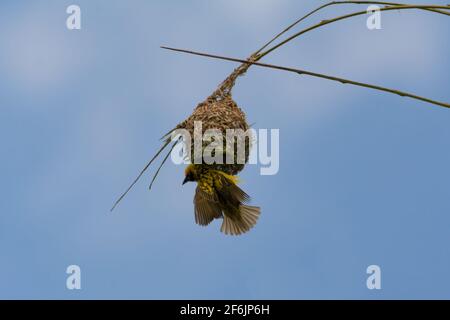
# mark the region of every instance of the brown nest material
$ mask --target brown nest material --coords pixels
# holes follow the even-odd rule
[[[199,121],[202,125],[202,136],[206,130],[213,129],[220,131],[223,138],[223,160],[221,164],[215,163],[209,165],[217,169],[232,175],[235,175],[240,172],[248,161],[251,145],[251,137],[247,136],[243,139],[239,139],[234,137],[232,141],[228,141],[228,146],[227,148],[226,133],[227,129],[239,129],[245,132],[249,129],[245,114],[233,99],[231,92],[237,78],[245,73],[252,64],[244,63],[234,70],[206,100],[198,104],[191,115],[185,120],[176,126],[172,132],[178,129],[184,129],[189,131],[191,139],[191,146],[190,159],[192,163],[200,161],[194,158],[194,123]],[[238,159],[238,143],[245,143],[245,159]],[[233,151],[233,157],[234,159],[232,163],[226,163],[226,156],[229,151]],[[211,142],[209,141],[203,141],[202,150]],[[252,56],[248,60],[253,62],[257,56]],[[205,163],[202,158],[200,163]]]

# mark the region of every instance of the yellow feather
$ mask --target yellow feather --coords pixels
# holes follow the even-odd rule
[[[221,174],[223,176],[232,183],[234,184],[238,184],[239,182],[239,177],[237,176],[233,176],[221,171],[215,170],[210,170],[216,173]]]

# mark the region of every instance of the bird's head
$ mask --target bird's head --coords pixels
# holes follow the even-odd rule
[[[184,185],[186,183],[192,181],[197,181],[198,179],[198,166],[193,165],[195,164],[191,164],[187,166],[185,170],[185,178],[182,184]]]

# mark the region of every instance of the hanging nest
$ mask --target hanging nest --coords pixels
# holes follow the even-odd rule
[[[172,141],[171,133],[178,129],[188,130],[192,139],[194,139],[194,121],[202,121],[202,135],[209,129],[218,129],[225,138],[227,129],[240,129],[247,131],[249,127],[244,113],[233,100],[231,92],[237,78],[245,73],[252,63],[258,61],[263,57],[301,35],[318,28],[338,21],[367,13],[364,11],[358,12],[328,19],[302,30],[282,41],[266,49],[271,44],[295,26],[318,11],[327,7],[349,3],[345,1],[333,1],[315,9],[296,21],[278,34],[237,68],[233,72],[208,98],[196,107],[190,117],[183,121],[163,137],[164,143],[122,195],[117,200],[111,210],[113,210],[140,178],[153,162]],[[369,88],[408,97],[447,108],[450,108],[449,103],[434,100],[399,90],[364,83],[351,80],[298,69],[259,63],[259,66],[292,72],[301,75],[306,75],[358,86]],[[250,139],[245,139],[245,161],[241,164],[237,157],[238,144],[242,141],[231,141],[232,147],[227,149],[226,140],[221,151],[225,159],[231,148],[235,156],[233,164],[209,164],[213,167],[232,175],[239,173],[244,167],[248,160],[250,151],[251,143]],[[417,6],[403,3],[403,4],[384,2],[385,6],[379,11],[417,9],[446,15],[450,15],[449,9],[450,5],[441,5]],[[243,62],[239,59],[231,58],[179,49],[162,47],[171,50],[237,62]],[[180,140],[176,140],[173,144],[156,171],[149,186],[150,189],[160,170],[169,157],[171,152]],[[190,161],[195,164],[195,144],[191,139]],[[202,150],[209,145],[209,141],[203,141]],[[356,1],[352,1],[353,4],[363,4]],[[379,4],[380,3],[368,1],[367,3]]]
[[[226,133],[227,129],[240,129],[245,133],[249,128],[245,114],[239,107],[233,99],[231,92],[237,78],[245,73],[252,64],[244,63],[234,70],[208,98],[197,106],[189,117],[178,125],[174,130],[179,129],[185,129],[190,133],[191,143],[190,157],[191,163],[205,163],[203,159],[195,159],[194,144],[194,126],[195,122],[200,121],[202,125],[202,135],[209,129],[214,129],[221,132],[223,139],[223,147],[219,156],[222,160],[222,164],[218,163],[210,164],[211,166],[228,174],[235,175],[240,172],[248,161],[251,145],[251,137],[247,136],[243,139],[239,139],[234,137],[232,141],[226,141]],[[233,152],[233,163],[226,163],[227,155],[229,152]],[[238,151],[244,147],[244,159],[238,159]],[[202,151],[212,142],[210,141],[202,141]],[[252,56],[247,60],[254,61],[257,56]],[[216,154],[212,152],[213,158]],[[245,144],[244,146],[239,144]]]

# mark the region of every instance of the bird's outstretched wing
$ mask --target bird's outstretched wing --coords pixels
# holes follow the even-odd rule
[[[210,194],[203,190],[197,186],[196,191],[194,198],[195,218],[197,224],[205,226],[209,224],[213,219],[222,217],[222,210],[216,195],[214,194]]]

